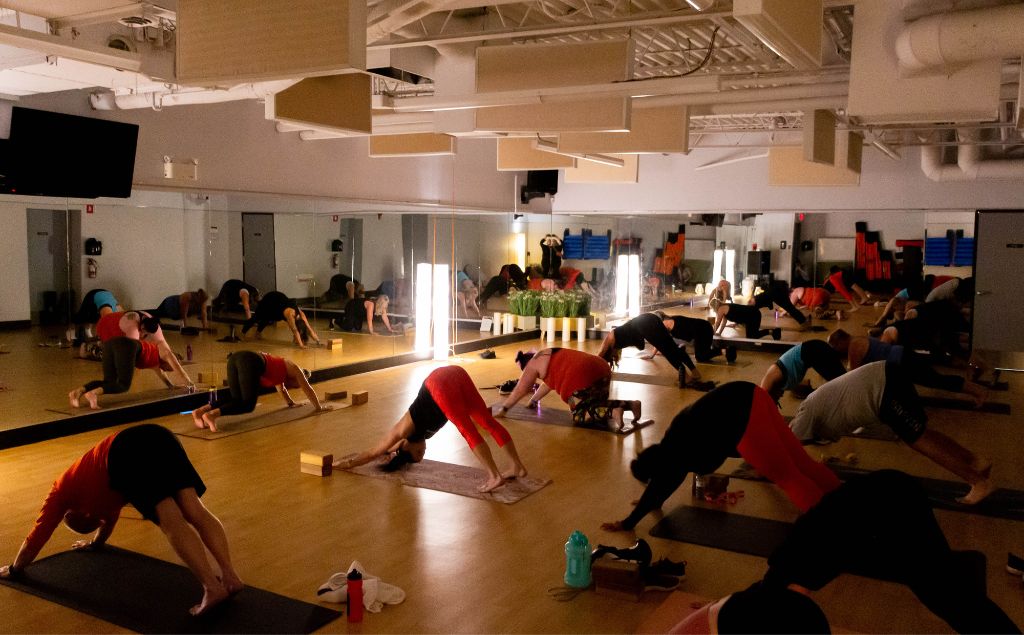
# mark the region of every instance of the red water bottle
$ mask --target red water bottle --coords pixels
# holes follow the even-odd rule
[[[364,608],[363,603],[363,590],[362,586],[363,582],[361,573],[358,570],[354,569],[347,574],[347,622],[362,622]]]

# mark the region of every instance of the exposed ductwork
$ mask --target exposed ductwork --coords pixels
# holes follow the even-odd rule
[[[970,144],[979,139],[974,131],[957,131],[957,140],[962,143],[957,147],[957,164],[942,164],[942,146],[922,146],[921,151],[921,165],[923,173],[931,180],[941,182],[969,181],[990,179],[995,180],[1017,180],[1024,179],[1024,160],[1006,159],[997,159],[983,160],[982,146]]]
[[[941,14],[921,18],[907,25],[897,37],[895,47],[901,68],[911,74],[932,71],[939,71],[945,68],[987,59],[1010,57],[1019,57],[1024,49],[1024,4],[1016,4],[985,9]]]
[[[104,110],[151,108],[157,111],[165,106],[217,103],[249,99],[264,99],[297,83],[300,80],[280,80],[278,81],[244,84],[225,89],[178,88],[164,92],[153,92],[118,95],[112,92],[94,93],[90,94],[90,103],[93,109]]]

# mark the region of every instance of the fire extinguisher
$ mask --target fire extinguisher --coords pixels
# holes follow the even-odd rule
[[[336,253],[332,255],[331,261],[331,265],[333,269],[337,269],[339,265],[339,255]]]
[[[97,263],[94,259],[90,258],[87,261],[87,278],[97,278]]]

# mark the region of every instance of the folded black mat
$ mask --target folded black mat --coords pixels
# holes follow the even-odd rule
[[[248,586],[204,616],[194,617],[187,612],[202,598],[202,587],[187,568],[140,554],[108,546],[98,551],[72,551],[62,552],[33,563],[18,580],[2,579],[0,583],[140,633],[311,633],[340,616],[339,612]]]
[[[649,532],[652,536],[711,547],[723,550],[764,557],[768,557],[784,539],[792,527],[791,523],[760,518],[700,507],[681,506],[662,518]]]
[[[994,402],[985,402],[982,407],[978,408],[973,401],[962,399],[928,396],[922,396],[922,401],[923,405],[931,407],[992,413],[1010,415],[1011,411],[1010,405],[1006,403]]]

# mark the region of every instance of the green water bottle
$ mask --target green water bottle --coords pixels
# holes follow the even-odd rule
[[[574,588],[588,588],[591,583],[591,548],[587,536],[576,529],[565,544],[566,566],[564,577],[565,584]]]

